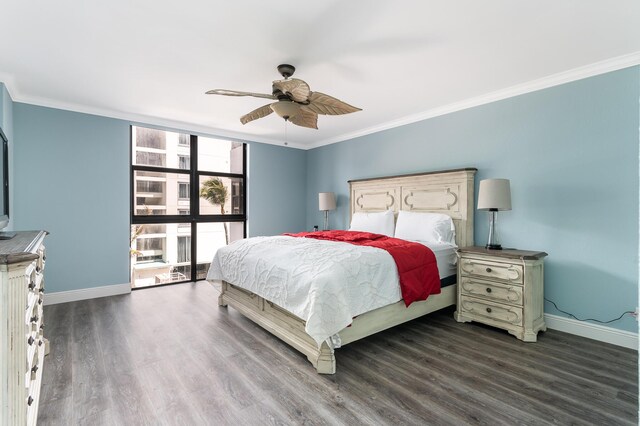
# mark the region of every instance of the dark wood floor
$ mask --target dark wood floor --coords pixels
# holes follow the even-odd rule
[[[49,306],[45,308],[46,334],[51,343],[51,353],[45,360],[39,423],[58,425],[76,424],[97,425],[169,424],[173,425],[356,424],[455,424],[563,424],[638,424],[637,352],[555,331],[542,332],[537,343],[524,344],[505,332],[480,325],[455,323],[451,309],[432,314],[337,350],[337,373],[332,376],[317,375],[307,359],[233,310],[216,307],[217,290],[205,282],[140,290],[128,295]]]

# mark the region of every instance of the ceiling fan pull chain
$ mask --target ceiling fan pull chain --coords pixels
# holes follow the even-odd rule
[[[287,146],[288,146],[288,138],[287,131],[288,127],[287,120],[285,120],[285,138],[284,145]]]

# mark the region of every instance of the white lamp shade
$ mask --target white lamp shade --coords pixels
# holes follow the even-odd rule
[[[319,195],[319,211],[336,210],[336,200],[334,192],[320,192]]]
[[[509,179],[486,179],[479,182],[479,188],[477,210],[489,210],[493,209],[498,210],[511,210],[512,208],[511,202],[510,183]]]

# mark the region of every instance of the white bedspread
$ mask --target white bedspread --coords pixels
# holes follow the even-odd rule
[[[223,280],[250,291],[278,305],[306,321],[306,332],[320,345],[324,341],[350,324],[355,316],[400,301],[401,297],[397,268],[391,255],[383,249],[358,246],[346,243],[283,236],[257,237],[240,240],[218,250],[214,257],[206,280]]]

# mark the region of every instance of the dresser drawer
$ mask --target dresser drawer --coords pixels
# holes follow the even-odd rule
[[[499,284],[495,282],[491,282],[479,279],[463,276],[460,281],[460,290],[464,295],[468,295],[500,303],[507,303],[515,305],[522,306],[523,302],[523,290],[522,286],[516,285]]]
[[[483,260],[472,258],[463,258],[460,261],[460,269],[463,274],[484,278],[491,280],[498,280],[515,284],[523,284],[523,270],[522,266],[508,263],[493,262],[488,260]]]
[[[489,323],[493,323],[520,326],[523,324],[523,309],[519,307],[504,305],[466,296],[461,296],[461,306],[457,308],[465,315],[478,318]]]

